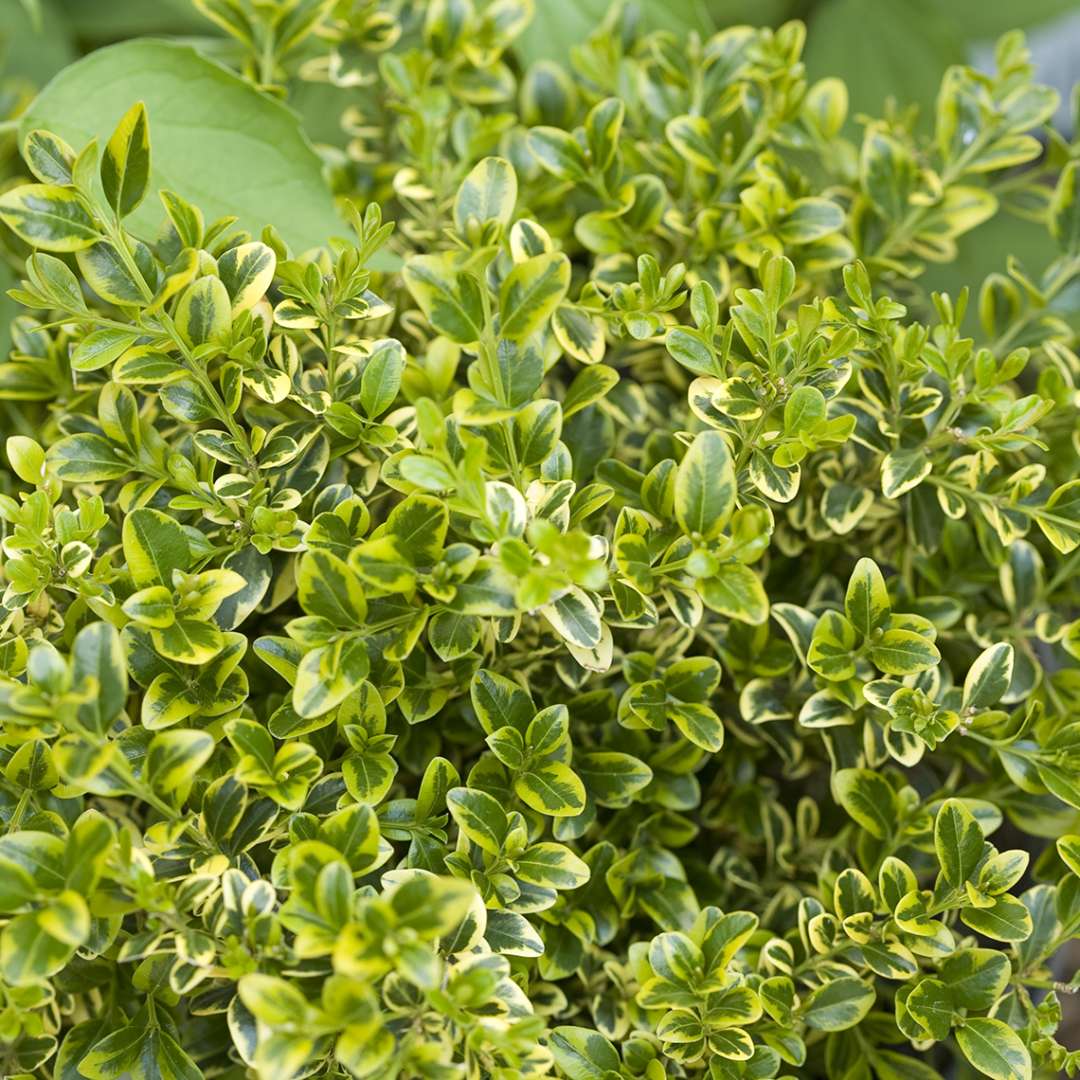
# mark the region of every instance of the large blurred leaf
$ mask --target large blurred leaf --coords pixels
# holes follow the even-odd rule
[[[966,62],[967,54],[963,40],[937,0],[825,0],[815,8],[809,20],[805,59],[810,79],[837,76],[847,83],[850,97],[849,123],[858,111],[880,116],[886,98],[892,96],[905,105],[918,103],[924,123],[932,110],[943,71],[951,64]]]
[[[190,0],[58,0],[70,29],[83,41],[98,45],[140,35],[209,32],[210,24],[194,7]]]
[[[23,134],[35,127],[49,127],[78,148],[94,135],[103,144],[122,115],[138,99],[146,103],[150,125],[153,169],[152,187],[172,188],[199,205],[209,219],[231,213],[254,232],[273,221],[292,247],[305,250],[344,230],[321,172],[321,162],[301,130],[296,115],[285,106],[261,94],[237,76],[185,45],[142,39],[99,50],[61,72],[29,107],[20,128]],[[164,216],[156,199],[148,199],[129,220],[135,230],[152,235]]]

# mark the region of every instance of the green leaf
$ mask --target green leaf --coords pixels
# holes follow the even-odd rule
[[[231,316],[235,316],[254,307],[265,295],[273,279],[276,266],[276,257],[272,248],[260,242],[250,242],[229,248],[217,261],[218,275],[231,301]]]
[[[542,399],[531,402],[515,414],[513,421],[513,438],[520,467],[531,468],[540,465],[555,450],[562,432],[562,412],[557,402]]]
[[[367,647],[362,637],[354,634],[339,639],[332,644],[314,649],[305,654],[298,667],[293,692],[293,705],[300,717],[309,718],[322,715],[339,704],[365,680],[370,669],[370,661]]]
[[[940,654],[933,642],[915,631],[899,629],[889,629],[870,647],[870,658],[879,669],[888,674],[903,676],[912,675],[936,666],[940,660]]]
[[[855,674],[855,659],[854,652],[858,643],[858,633],[846,617],[836,612],[827,611],[817,620],[807,654],[807,663],[817,673],[827,679],[837,681],[848,679]]]
[[[596,605],[583,590],[574,586],[552,603],[543,607],[541,611],[558,634],[566,641],[583,649],[591,649],[600,644],[603,628],[599,611]]]
[[[1047,513],[1036,515],[1036,520],[1045,537],[1065,556],[1080,544],[1080,480],[1070,480],[1053,490],[1047,502]]]
[[[863,558],[858,561],[849,581],[845,601],[845,611],[848,619],[861,637],[867,637],[875,630],[885,625],[891,612],[891,605],[887,588],[880,570],[871,559]]]
[[[324,618],[339,628],[351,628],[361,626],[366,618],[367,604],[363,584],[348,564],[329,551],[314,550],[306,553],[300,560],[297,571],[297,589],[301,606],[307,614]]]
[[[524,734],[536,711],[529,694],[515,682],[492,671],[481,669],[474,674],[470,688],[471,702],[484,731],[489,734],[505,726],[510,726]]]
[[[178,303],[175,318],[176,327],[184,341],[191,347],[198,347],[221,337],[227,333],[231,325],[231,301],[224,282],[215,277],[203,277],[191,284],[182,294]]]
[[[956,889],[971,878],[981,859],[984,845],[983,834],[976,819],[964,803],[950,798],[943,803],[936,816],[934,828],[934,845],[944,879]]]
[[[583,147],[570,133],[554,127],[541,126],[532,129],[528,135],[528,147],[536,161],[549,173],[561,180],[582,180],[588,175],[588,168]]]
[[[562,403],[562,416],[564,420],[606,396],[619,383],[619,376],[617,370],[602,364],[594,364],[578,372],[568,388]]]
[[[403,272],[404,282],[435,330],[461,345],[470,345],[479,340],[484,328],[484,313],[479,285],[471,275],[457,271],[457,257],[452,253],[416,256],[408,260]]]
[[[571,1080],[606,1080],[609,1073],[620,1071],[620,1062],[617,1052],[610,1042],[596,1031],[588,1028],[561,1026],[553,1030],[550,1039],[551,1049],[559,1069]]]
[[[500,855],[508,827],[505,812],[496,799],[486,793],[475,789],[456,787],[447,792],[447,806],[454,820],[465,835],[482,849],[492,855]]]
[[[256,234],[273,222],[289,245],[300,251],[326,242],[328,236],[344,232],[322,173],[322,163],[302,132],[297,116],[286,106],[187,45],[158,40],[133,40],[99,49],[66,68],[35,98],[19,121],[22,138],[33,129],[46,128],[79,147],[95,136],[104,144],[117,117],[141,99],[155,133],[150,189],[169,188],[195,196],[208,220],[235,214],[241,226]],[[128,226],[141,235],[154,235],[161,210],[148,199],[131,215]]]
[[[804,1001],[802,1011],[803,1019],[810,1028],[823,1031],[838,1031],[852,1027],[865,1017],[875,1002],[875,993],[872,987],[854,977],[843,976],[827,983],[812,992]]]
[[[585,789],[581,780],[569,766],[560,762],[548,762],[534,767],[515,778],[514,791],[528,806],[540,813],[555,817],[574,816],[582,812],[585,806]]]
[[[688,535],[711,539],[719,535],[730,518],[735,505],[736,487],[733,463],[726,441],[718,432],[708,431],[697,435],[679,465],[676,473],[674,511],[679,525]]]
[[[1078,201],[1077,178],[1080,167],[1077,162],[1069,161],[1059,176],[1049,210],[1049,225],[1051,234],[1057,241],[1062,250],[1070,254],[1077,254],[1080,250],[1080,199]]]
[[[982,1074],[996,1080],[1032,1080],[1032,1065],[1029,1053],[1017,1034],[1003,1021],[991,1018],[969,1017],[956,1032],[957,1043],[968,1061]]]
[[[81,340],[71,354],[71,365],[73,370],[83,372],[93,371],[106,367],[117,359],[134,345],[139,336],[137,332],[111,327],[94,331]]]
[[[722,747],[724,739],[724,725],[715,712],[705,705],[694,703],[678,703],[669,705],[668,710],[669,715],[683,735],[694,744],[712,753],[718,752]]]
[[[13,986],[25,986],[40,982],[65,966],[76,950],[90,934],[91,924],[90,914],[83,898],[71,890],[65,890],[34,911],[14,917],[0,932],[0,970],[6,983]]]
[[[384,339],[376,343],[364,367],[361,383],[360,401],[366,415],[370,418],[378,417],[387,411],[397,398],[406,364],[405,350],[400,343],[391,339]]]
[[[574,770],[582,779],[588,795],[602,806],[617,807],[629,805],[635,795],[649,785],[653,777],[652,769],[642,761],[628,754],[610,751],[588,751],[575,755]]]
[[[1025,941],[1032,933],[1033,927],[1031,915],[1026,906],[1019,900],[1007,894],[995,898],[993,904],[988,907],[968,907],[961,910],[961,919],[968,927],[985,936],[997,941],[1014,942]]]
[[[946,1039],[950,1033],[955,1015],[951,991],[945,983],[935,978],[924,978],[919,981],[905,1000],[905,1007],[910,1015],[923,1027],[930,1038],[940,1041]]]
[[[123,256],[118,248],[111,241],[101,241],[76,252],[76,259],[80,270],[87,283],[101,299],[119,306],[127,306],[145,303],[150,297],[149,287],[145,285],[143,271],[147,264],[148,250],[137,242],[133,245],[136,270],[132,268],[131,261]]]
[[[476,164],[459,187],[453,207],[454,223],[459,232],[466,235],[471,224],[475,223],[482,226],[492,221],[504,226],[509,224],[517,198],[517,179],[512,165],[502,158],[486,157]]]
[[[992,1008],[1007,987],[1012,971],[1008,958],[1004,953],[985,948],[969,948],[954,953],[943,960],[939,969],[940,978],[948,986],[953,999],[957,1005],[970,1011],[984,1011]]]
[[[784,429],[787,434],[795,434],[811,430],[826,419],[827,407],[824,395],[816,387],[802,386],[793,391],[784,408]]]
[[[63,186],[72,184],[72,169],[76,156],[74,151],[65,141],[49,131],[35,130],[26,135],[23,145],[23,156],[28,166],[37,179],[44,183]]]
[[[882,462],[881,473],[881,489],[886,498],[895,499],[917,487],[930,472],[932,465],[922,448],[909,450],[895,450],[888,454]]]
[[[398,765],[388,753],[357,753],[346,756],[342,763],[342,777],[349,793],[359,804],[376,805],[383,800],[398,771]]]
[[[706,117],[695,115],[683,115],[672,118],[665,127],[665,135],[678,154],[693,166],[706,172],[715,173],[719,171],[720,167],[715,148],[718,139]]]
[[[750,568],[739,563],[725,563],[717,571],[715,575],[710,578],[699,581],[698,588],[704,603],[711,610],[742,622],[758,625],[767,621],[769,611],[768,598],[760,579]]]
[[[128,690],[128,677],[120,635],[114,626],[104,622],[96,622],[85,626],[76,636],[72,647],[73,675],[76,682],[92,677],[96,682],[96,691],[91,700],[78,704],[77,715],[79,724],[91,731],[103,736],[124,709]]]
[[[778,225],[777,235],[785,245],[806,245],[822,239],[833,233],[841,231],[845,222],[844,212],[839,205],[827,199],[814,197],[796,199]]]
[[[109,1034],[110,1025],[107,1018],[99,1018],[82,1022],[69,1029],[63,1039],[53,1067],[55,1080],[83,1080],[84,1075],[80,1071],[78,1065],[84,1060],[91,1048]]]
[[[11,189],[0,196],[0,219],[22,239],[33,247],[52,252],[74,252],[88,247],[100,239],[100,232],[80,198],[73,189],[47,184],[29,184]]]
[[[159,511],[141,507],[125,517],[122,531],[124,556],[134,584],[138,587],[155,584],[172,585],[173,570],[187,571],[191,557],[187,537],[182,527],[171,517]]]
[[[209,759],[214,749],[214,739],[207,732],[191,730],[171,730],[155,735],[148,748],[145,768],[151,783],[157,792],[167,795],[188,790],[202,767]]]
[[[964,683],[962,706],[966,709],[984,709],[997,703],[1008,689],[1013,677],[1014,655],[1013,645],[1006,643],[998,643],[984,650],[970,668]]]
[[[100,166],[100,176],[106,200],[120,218],[130,215],[145,197],[149,185],[151,160],[146,105],[141,101],[134,104],[123,117],[105,146]]]
[[[531,846],[514,860],[516,874],[522,880],[534,885],[562,890],[576,889],[588,881],[590,872],[587,865],[563,845],[554,843],[539,843]]]
[[[546,252],[515,264],[502,283],[499,302],[500,320],[500,334],[507,339],[520,341],[528,337],[543,326],[565,296],[570,284],[570,261],[562,252]]]
[[[307,1011],[307,1003],[302,993],[286,980],[279,977],[256,973],[243,975],[237,985],[238,995],[249,1012],[264,1023],[272,1025],[292,1024],[302,1019]]]
[[[880,840],[890,836],[895,827],[897,810],[895,793],[885,778],[874,772],[864,769],[843,769],[834,774],[833,785],[837,799],[850,816],[872,836]]]

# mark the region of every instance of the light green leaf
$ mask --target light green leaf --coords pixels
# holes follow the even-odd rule
[[[807,663],[816,672],[829,680],[840,681],[850,678],[855,672],[855,661],[854,652],[858,643],[858,634],[847,618],[837,612],[827,611],[820,617],[815,626],[807,655]]]
[[[100,232],[79,197],[73,189],[46,184],[29,184],[11,189],[0,196],[0,217],[20,238],[33,247],[52,252],[74,252],[88,247],[100,238]]]
[[[306,613],[327,619],[335,626],[343,628],[362,626],[366,615],[367,605],[363,584],[348,564],[327,550],[310,550],[300,559],[297,572],[297,589],[301,606]]]
[[[992,1018],[969,1017],[956,1032],[957,1043],[967,1060],[982,1074],[996,1080],[1032,1080],[1032,1065],[1029,1053],[1017,1034],[1003,1021]]]
[[[514,784],[514,791],[528,806],[540,813],[555,817],[575,816],[585,809],[585,789],[581,780],[567,764],[554,761],[534,766],[516,778]]]
[[[1008,643],[997,643],[982,652],[971,667],[965,679],[962,704],[965,709],[985,709],[999,701],[1008,688],[1013,676],[1014,656],[1013,646]]]
[[[1033,927],[1031,914],[1022,902],[1009,894],[1004,894],[995,898],[993,904],[988,907],[968,907],[961,910],[961,919],[969,928],[994,940],[1008,942],[1018,942],[1026,940],[1032,933]]]
[[[458,787],[447,792],[447,806],[454,820],[465,835],[482,849],[492,855],[500,855],[508,827],[505,812],[496,799],[484,792],[472,788]]]
[[[105,146],[100,165],[100,177],[106,200],[119,217],[125,217],[131,214],[145,197],[149,185],[151,158],[146,107],[140,100],[126,112]]]
[[[320,716],[339,704],[363,682],[370,669],[369,651],[361,636],[353,634],[339,639],[332,644],[314,649],[305,654],[298,667],[293,692],[293,705],[299,715],[305,718]]]
[[[562,252],[548,252],[530,258],[514,265],[500,287],[500,332],[503,337],[513,340],[523,340],[540,328],[553,313],[565,296],[570,284],[570,261]]]
[[[804,1001],[802,1013],[807,1026],[817,1030],[836,1031],[847,1029],[858,1023],[872,1008],[875,998],[875,993],[872,987],[852,976],[843,976],[827,983],[811,993]]]
[[[891,607],[888,591],[880,570],[872,559],[863,558],[858,561],[849,581],[845,601],[845,610],[847,617],[860,635],[865,638],[887,622]]]
[[[122,531],[124,557],[134,584],[139,587],[159,583],[171,587],[173,570],[187,571],[191,557],[187,538],[183,529],[175,519],[159,511],[147,508],[140,508],[125,516]]]
[[[912,675],[936,666],[940,659],[940,654],[936,646],[924,636],[911,630],[889,629],[870,647],[870,656],[874,664],[884,673],[901,676]]]
[[[225,285],[219,278],[203,277],[192,283],[180,297],[175,316],[177,330],[189,346],[198,347],[221,337],[227,333],[231,325],[231,301]]]
[[[171,730],[155,735],[148,748],[145,768],[150,781],[157,792],[164,795],[185,791],[190,787],[199,771],[213,753],[215,744],[212,736],[205,731],[187,730]]]
[[[895,450],[888,454],[882,463],[881,476],[882,493],[888,498],[895,499],[915,488],[930,473],[932,465],[922,448],[908,450]]]
[[[944,879],[956,889],[971,878],[982,856],[984,841],[982,832],[976,819],[963,802],[950,798],[943,803],[935,819],[934,834],[935,848]]]
[[[885,778],[877,773],[864,769],[842,769],[835,774],[833,784],[836,797],[847,813],[873,837],[883,839],[890,836],[896,825],[897,806],[895,793]]]
[[[535,885],[562,890],[571,890],[579,887],[590,879],[588,866],[564,845],[546,842],[532,845],[514,860],[516,874],[522,880]]]
[[[616,1050],[608,1040],[591,1028],[561,1026],[554,1029],[550,1039],[551,1049],[558,1067],[571,1080],[605,1080],[610,1073],[619,1073],[620,1061]]]
[[[698,581],[698,589],[704,603],[709,609],[737,620],[755,625],[763,623],[767,620],[769,611],[768,597],[760,580],[750,568],[737,562],[729,562],[721,565],[713,577]]]
[[[484,325],[484,313],[479,283],[468,273],[459,273],[456,256],[453,252],[435,255],[420,255],[409,259],[403,271],[403,281],[435,330],[461,345],[472,345],[480,338]]]
[[[718,432],[709,431],[698,433],[679,465],[676,474],[674,512],[680,526],[689,536],[698,535],[706,539],[714,538],[720,534],[730,517],[735,505],[736,487],[733,463],[726,441]]]
[[[454,204],[453,212],[455,225],[459,232],[466,234],[471,222],[482,226],[494,221],[504,226],[509,224],[517,197],[517,178],[512,165],[502,158],[486,157],[476,164],[459,187]]]
[[[231,301],[231,313],[233,317],[254,307],[256,303],[264,297],[274,275],[276,264],[276,256],[271,248],[260,242],[249,242],[228,249],[218,260],[218,274]]]

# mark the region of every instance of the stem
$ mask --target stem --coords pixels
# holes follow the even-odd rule
[[[909,235],[940,203],[940,199],[933,204],[913,207],[900,222],[885,238],[871,257],[878,259],[884,258],[902,241],[907,239]],[[985,147],[990,131],[983,131],[972,143],[941,175],[941,186],[942,196],[949,186],[962,176],[968,164]]]
[[[183,358],[184,364],[206,395],[222,423],[226,426],[231,436],[243,450],[251,479],[257,479],[258,469],[256,460],[246,433],[236,422],[206,370],[205,366],[195,360],[179,333],[171,316],[162,309],[157,315],[158,321]],[[147,303],[153,299],[153,293],[128,248],[127,239],[121,226],[117,223],[106,227],[109,237]]]
[[[1080,270],[1080,258],[1074,257],[1063,264],[1044,292],[1046,302],[1040,307],[1030,308],[1018,319],[990,347],[995,354],[1003,353],[1029,325],[1048,308],[1050,304]]]
[[[1002,503],[994,494],[968,488],[956,482],[940,477],[928,475],[926,481],[944,489],[952,491],[964,498],[987,505],[998,506]],[[1004,505],[1009,510],[1019,512],[1036,521],[1041,520],[1067,531],[1075,528],[1075,522],[1046,510],[1017,503]]]

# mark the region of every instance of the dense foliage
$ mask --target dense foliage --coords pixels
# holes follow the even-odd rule
[[[192,191],[157,190],[152,112],[133,100],[105,145],[76,146],[28,122],[21,134],[26,177],[0,195],[6,243],[26,258],[11,356],[0,367],[6,441],[0,615],[0,1073],[19,1078],[451,1078],[928,1080],[961,1070],[1001,1080],[1076,1073],[1080,1060],[1055,1039],[1071,977],[1059,957],[1080,926],[1080,708],[1078,355],[1063,300],[1080,279],[1079,147],[1047,128],[1057,95],[1033,83],[1022,39],[1002,38],[994,77],[952,67],[925,131],[910,111],[852,123],[838,79],[806,85],[802,25],[728,29],[707,40],[639,31],[621,8],[562,66],[519,67],[509,49],[530,11],[515,0],[380,6],[367,2],[198,0],[237,42],[242,74],[268,95],[300,72],[355,94],[333,180],[350,224],[308,251],[289,249],[290,214],[253,233],[229,216],[208,220]],[[953,298],[920,288],[925,263],[954,259],[959,238],[1001,210],[1046,223],[1061,253],[1041,274],[1010,261]]]

